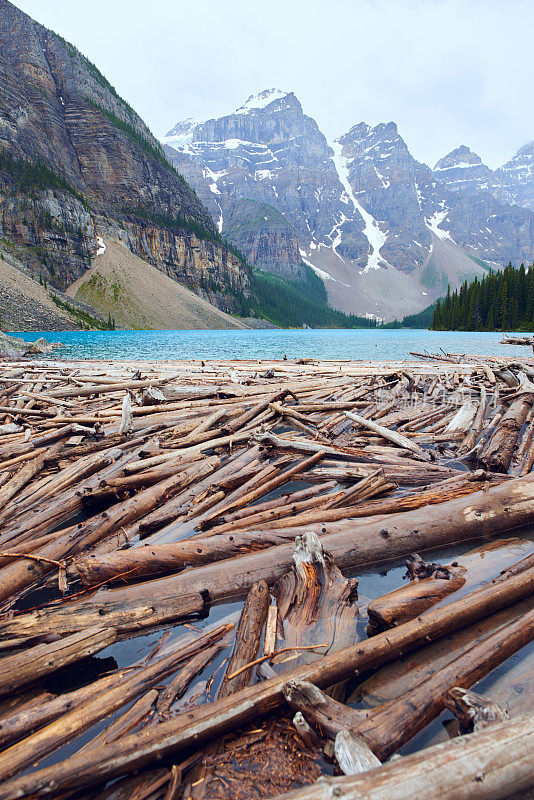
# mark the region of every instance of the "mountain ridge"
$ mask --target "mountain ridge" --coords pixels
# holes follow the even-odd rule
[[[7,0],[0,0],[0,41],[2,52],[0,67],[0,233],[5,249],[17,246],[18,256],[29,265],[38,263],[50,286],[63,290],[86,272],[97,252],[97,236],[105,234],[125,244],[136,255],[227,312],[240,312],[240,298],[249,292],[249,270],[220,237],[210,215],[187,182],[168,162],[160,144],[137,113],[121,98],[100,71],[84,55],[58,35],[31,19]]]
[[[313,118],[305,114],[295,93],[267,90],[249,98],[242,108],[222,117],[171,129],[182,137],[171,142],[171,135],[163,138],[165,154],[187,178],[210,211],[220,230],[256,265],[280,275],[298,275],[295,242],[301,259],[315,270],[327,287],[331,305],[344,311],[371,316],[392,316],[399,297],[407,304],[403,312],[417,312],[440,295],[447,284],[484,274],[486,264],[496,268],[530,259],[534,250],[534,214],[514,200],[508,186],[496,187],[495,174],[464,145],[440,159],[433,170],[413,157],[393,121],[372,126],[360,121],[334,142],[328,142]],[[278,213],[286,222],[275,231],[266,224],[258,227],[254,239],[243,230],[241,209],[248,200],[265,209],[265,224]],[[528,177],[529,155],[524,153],[522,169],[512,171]],[[389,271],[389,282],[380,272]]]

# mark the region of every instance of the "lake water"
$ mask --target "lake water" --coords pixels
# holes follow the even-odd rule
[[[503,336],[499,333],[440,332],[421,330],[308,330],[261,329],[257,330],[115,331],[23,333],[12,334],[31,342],[43,335],[49,342],[61,342],[64,346],[54,351],[54,359],[180,360],[197,359],[262,359],[301,358],[371,360],[399,360],[410,358],[410,351],[438,352],[442,348],[447,352],[459,354],[498,355],[522,358],[533,356],[531,347],[504,346],[499,343]]]

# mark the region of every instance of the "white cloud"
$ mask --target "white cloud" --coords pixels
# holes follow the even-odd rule
[[[263,5],[244,0],[205,0],[195,3],[183,0],[154,0],[149,4],[132,0],[92,0],[90,7],[67,0],[16,0],[16,5],[67,38],[92,59],[158,135],[164,133],[180,118],[218,116],[238,108],[250,94],[276,85],[294,91],[329,139],[336,137],[361,120],[372,123],[394,120],[416,158],[431,164],[461,143],[473,147],[491,167],[506,161],[520,145],[534,137],[534,105],[530,102],[532,83],[531,33],[534,28],[534,4],[529,0],[288,0],[273,0]]]

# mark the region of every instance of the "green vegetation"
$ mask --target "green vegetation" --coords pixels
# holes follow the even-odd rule
[[[65,301],[63,301],[56,295],[51,292],[50,297],[57,306],[65,311],[71,316],[75,317],[76,320],[87,326],[101,330],[115,330],[115,324],[110,314],[108,316],[108,321],[107,323],[83,310]]]
[[[293,228],[283,215],[271,205],[248,198],[242,198],[235,203],[233,217],[228,223],[225,229],[227,236],[238,241],[249,236],[256,236],[259,230],[266,229],[270,232],[276,230],[295,233]]]
[[[83,205],[87,206],[85,198],[67,181],[65,177],[57,173],[42,161],[38,159],[32,162],[23,158],[18,158],[4,150],[0,150],[0,171],[5,171],[13,178],[18,191],[32,194],[36,191],[48,189],[54,189],[67,192],[80,201]]]
[[[155,140],[151,140],[144,135],[130,123],[123,120],[113,113],[86,96],[86,101],[104,116],[116,127],[126,133],[131,140],[139,146],[151,157],[158,161],[165,167],[174,172],[181,181],[188,187],[188,185],[184,178],[177,172],[167,159],[161,146]]]
[[[469,258],[480,266],[487,270],[488,272],[491,271],[491,266],[485,261],[484,260],[474,256],[467,253],[467,254]]]
[[[185,230],[194,234],[197,238],[225,245],[230,251],[235,250],[223,240],[216,230],[207,227],[197,220],[180,214],[174,216],[151,210],[141,206],[133,208],[122,207],[121,211],[126,214],[151,222],[159,227]]]
[[[92,76],[100,86],[108,91],[124,106],[130,115],[137,116],[131,106],[119,95],[115,89],[107,79],[94,64],[73,45],[57,33],[53,34],[63,43],[67,50],[71,58],[77,58],[86,68],[90,72]]]
[[[490,271],[480,282],[477,277],[470,285],[466,280],[460,289],[451,293],[449,289],[444,300],[437,302],[430,327],[436,330],[490,331],[499,330],[534,331],[534,268],[527,270],[523,264],[518,270],[510,264],[503,271],[494,273]]]
[[[281,327],[301,327],[306,324],[311,327],[338,328],[367,328],[376,327],[376,321],[354,315],[347,315],[328,306],[326,290],[323,283],[310,267],[305,265],[306,281],[292,281],[284,280],[261,270],[256,270],[252,273],[251,284],[252,296],[249,302],[248,314],[264,318]]]
[[[433,316],[437,301],[436,301],[417,314],[407,315],[401,321],[395,320],[392,322],[383,324],[380,327],[388,329],[410,328],[421,329],[428,329],[432,322]]]

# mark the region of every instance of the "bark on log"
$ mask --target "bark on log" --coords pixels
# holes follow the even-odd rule
[[[108,627],[94,627],[84,631],[76,633],[51,644],[41,644],[20,653],[6,656],[0,659],[0,695],[4,695],[35,681],[59,669],[102,650],[116,641],[116,629]]]
[[[530,394],[522,396],[513,402],[488,441],[479,457],[479,461],[489,469],[501,472],[507,472],[511,461],[518,438],[527,415],[531,408],[534,401],[534,395]]]
[[[14,800],[28,796],[49,797],[83,783],[87,787],[148,764],[171,753],[175,754],[192,745],[196,746],[223,733],[271,712],[283,702],[283,686],[290,680],[305,680],[321,687],[327,687],[347,678],[355,671],[373,668],[425,643],[430,638],[438,638],[534,594],[534,569],[479,591],[443,608],[432,609],[423,616],[387,632],[327,656],[319,662],[301,667],[284,675],[247,688],[231,696],[164,723],[156,728],[130,735],[106,748],[105,752],[75,755],[56,765],[4,783],[0,787],[0,800]]]
[[[478,681],[534,638],[534,610],[530,610],[517,620],[502,628],[465,652],[445,667],[418,685],[410,692],[371,710],[357,711],[333,700],[309,683],[290,682],[284,691],[287,700],[294,711],[301,711],[308,722],[319,728],[323,734],[334,738],[340,730],[348,730],[352,733],[362,735],[373,752],[382,761],[389,757],[421,730],[443,710],[447,693],[458,684],[469,687]]]
[[[534,771],[532,767],[532,753],[534,749],[534,723],[530,717],[521,717],[515,720],[501,723],[484,731],[457,738],[451,741],[433,746],[359,775],[325,779],[305,788],[279,796],[277,800],[343,800],[362,798],[369,800],[435,800],[437,794],[444,800],[502,800],[534,786]]]
[[[351,521],[309,525],[308,530],[317,533],[340,570],[389,562],[412,553],[488,537],[534,521],[534,475],[508,481],[500,486],[446,503],[382,518],[362,526],[358,536],[358,525]],[[270,548],[266,551],[249,554],[185,571],[177,575],[148,582],[140,586],[97,591],[91,602],[104,609],[108,602],[122,603],[131,599],[169,591],[169,596],[207,592],[212,602],[244,597],[254,583],[264,579],[271,585],[289,570],[292,562],[293,543]],[[0,623],[0,635],[27,635],[29,631],[40,632],[57,619],[59,609],[43,612],[40,620],[31,614],[21,615],[13,632],[9,623]],[[290,540],[303,532],[298,527],[276,532]],[[255,532],[247,532],[245,536],[253,536]]]

